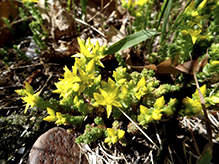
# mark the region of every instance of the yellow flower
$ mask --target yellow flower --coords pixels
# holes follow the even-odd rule
[[[111,91],[116,88],[116,85],[114,81],[110,78],[108,78],[108,82],[102,81],[101,80],[101,85],[103,89],[107,91]]]
[[[94,71],[95,67],[95,62],[93,58],[91,61],[90,60],[86,66],[86,72],[90,73],[90,72]]]
[[[26,96],[21,98],[23,101],[24,99],[24,102],[28,103],[26,104],[24,113],[26,113],[29,107],[30,105],[32,109],[38,102],[39,100],[40,102],[40,98],[38,97],[39,93],[38,91],[37,93],[32,95],[33,94],[31,94],[25,90],[24,91],[26,94]]]
[[[203,9],[206,5],[207,4],[207,0],[203,0],[199,5],[197,9],[199,10]]]
[[[39,97],[39,93],[41,92],[38,92],[34,94],[34,91],[32,87],[29,83],[26,82],[25,85],[25,89],[17,90],[14,91],[16,92],[20,95],[25,97],[20,98],[26,103],[28,104],[25,105],[25,109],[24,113],[26,113],[30,105],[31,107],[31,108],[35,106],[36,106],[36,104],[40,102],[42,98]]]
[[[60,81],[56,83],[55,84],[57,89],[52,92],[56,93],[60,94],[60,98],[61,97],[67,98],[72,92],[73,91],[78,92],[79,88],[78,89],[79,85],[78,82],[81,82],[81,80],[77,75],[77,69],[76,64],[72,67],[72,71],[71,71],[66,67],[68,66],[65,66],[64,71],[65,71],[64,75],[64,79],[59,79]]]
[[[147,124],[148,123],[149,123],[153,121],[152,115],[150,114],[146,114],[144,118]]]
[[[211,99],[213,103],[219,103],[219,98],[215,96],[211,96],[210,99]]]
[[[148,108],[142,105],[140,105],[140,110],[141,114],[145,115],[148,114],[149,110],[148,112]]]
[[[127,6],[129,7],[127,8],[132,8],[133,7],[133,3],[132,0],[129,0]]]
[[[192,27],[188,29],[188,31],[192,38],[193,43],[194,45],[196,41],[198,37],[199,37],[202,30],[202,25],[200,24],[196,24],[191,21],[191,23],[190,23],[187,25]],[[192,26],[190,25],[189,24],[192,24]]]
[[[42,119],[45,121],[51,122],[55,122],[57,119],[55,113],[55,111],[48,107],[47,108],[47,113],[50,115]]]
[[[135,95],[137,99],[139,99],[147,93],[148,89],[146,86],[146,82],[145,77],[142,77],[138,83],[137,82],[137,87],[136,87],[132,90],[137,93]]]
[[[218,66],[219,65],[219,61],[212,61],[211,64],[213,66]]]
[[[34,94],[34,91],[32,87],[29,83],[25,82],[25,89],[15,90],[15,92],[19,94],[21,96],[25,96],[27,91],[29,93],[32,95]],[[26,92],[25,93],[25,91],[26,91]]]
[[[203,96],[205,97],[206,93],[206,85],[204,84],[201,88],[200,86],[200,90]],[[199,93],[197,89],[196,90],[196,91],[193,95],[194,100],[195,99],[199,99]]]
[[[24,2],[39,2],[39,0],[21,0]]]
[[[109,144],[109,146],[112,142],[114,144],[118,142],[118,140],[122,139],[124,137],[125,133],[125,131],[120,129],[116,130],[113,128],[107,128],[108,137],[104,139],[106,140],[104,142]]]
[[[80,88],[80,85],[78,83],[74,83],[73,85],[72,83],[72,89],[74,92],[78,92]]]
[[[85,44],[85,41],[81,39],[78,37],[77,40],[78,38],[78,43],[80,48],[79,49],[80,53],[78,53],[72,56],[73,57],[80,57],[82,58],[91,56],[91,52],[90,51],[92,50],[93,44],[92,45],[89,37],[86,42]]]
[[[129,91],[127,87],[125,86],[127,85],[122,85],[121,89],[121,93],[119,95],[120,99],[124,100],[125,99],[126,99],[129,93]]]
[[[124,137],[125,133],[125,131],[120,129],[119,128],[117,132],[119,132],[117,134],[119,139],[122,139]]]
[[[104,54],[103,53],[105,49],[106,45],[105,45],[101,47],[100,46],[98,41],[97,41],[95,46],[93,47],[92,54],[90,57],[93,58],[96,64],[104,68],[104,66],[102,62],[101,63],[101,59],[102,59],[107,56]]]
[[[188,33],[188,31],[186,30],[182,30],[181,33],[183,36],[187,35]]]
[[[186,7],[185,13],[188,13],[195,9],[195,2],[196,1],[192,0],[187,8]]]
[[[83,71],[79,66],[78,68],[79,72],[80,76],[79,75],[80,81],[80,88],[78,92],[80,93],[84,91],[86,87],[90,87],[92,85],[95,78],[94,73],[91,74]]]
[[[202,108],[201,104],[199,100],[195,100],[192,105],[193,109],[192,107],[192,112],[196,114],[201,113],[202,112]]]
[[[107,107],[107,117],[108,119],[112,111],[112,106],[122,107],[122,105],[116,100],[118,95],[117,96],[117,92],[118,88],[116,88],[113,90],[108,92],[100,88],[99,89],[99,90],[101,94],[97,93],[94,93],[94,98],[96,101],[93,105],[93,106],[102,105]]]
[[[136,3],[136,5],[143,6],[147,4],[148,2],[148,0],[138,0]]]
[[[126,80],[127,79],[123,78],[118,81],[116,82],[121,85],[126,81]]]
[[[78,39],[80,53],[78,53],[72,56],[73,57],[87,58],[91,59],[91,61],[98,65],[102,67],[104,67],[104,66],[100,60],[106,56],[106,55],[103,54],[103,53],[105,50],[106,45],[102,46],[102,47],[100,46],[98,41],[97,40],[95,47],[93,43],[92,45],[89,37],[86,42],[85,44],[85,41],[79,38]],[[93,68],[93,64],[92,62],[91,64],[87,67],[92,66]]]
[[[60,125],[65,124],[66,120],[66,118],[64,118],[61,112],[56,112],[56,116],[57,120],[56,120],[55,124],[59,124]]]
[[[160,109],[164,106],[165,102],[164,97],[163,95],[162,97],[158,98],[155,103],[154,106],[156,108]]]
[[[197,11],[193,11],[191,14],[192,17],[197,17],[199,15]]]
[[[183,103],[186,107],[191,106],[191,105],[193,102],[193,100],[191,98],[187,97],[183,99]]]
[[[161,119],[162,113],[160,113],[164,110],[160,109],[157,109],[153,110],[152,114],[152,118],[157,121]]]

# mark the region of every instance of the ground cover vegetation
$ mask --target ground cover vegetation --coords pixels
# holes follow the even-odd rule
[[[25,162],[32,145],[38,136],[53,126],[61,126],[67,129],[69,133],[75,133],[77,137],[75,142],[85,149],[85,145],[89,145],[93,150],[99,147],[103,149],[99,162],[136,163],[216,163],[219,137],[219,115],[218,111],[219,97],[218,83],[219,51],[219,0],[191,0],[183,1],[166,0],[162,1],[154,0],[106,0],[98,1],[78,0],[58,1],[24,0],[19,2],[3,3],[17,10],[17,17],[12,15],[6,16],[2,19],[1,35],[7,35],[12,41],[5,40],[0,42],[1,68],[1,120],[1,160],[9,162]],[[27,31],[24,36],[16,36],[19,30]],[[30,44],[35,44],[35,48],[31,49]],[[32,52],[29,56],[26,52]]]

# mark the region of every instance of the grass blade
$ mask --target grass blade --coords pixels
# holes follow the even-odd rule
[[[153,36],[157,33],[156,32],[155,30],[143,30],[138,32],[137,32],[124,38],[110,46],[107,51],[104,52],[104,54],[109,54],[107,55],[113,54],[115,53],[123,50],[138,44],[139,43],[145,40],[146,40],[152,36]]]
[[[168,0],[165,0],[165,1],[162,6],[161,9],[160,13],[159,11],[157,26],[156,24],[156,29],[157,31],[160,25],[160,23],[162,19],[166,9],[167,8]],[[153,36],[151,41],[151,45],[153,45],[153,44],[155,37],[156,36]],[[152,47],[150,47],[150,51],[149,51],[151,55],[152,50]]]
[[[172,4],[172,0],[169,0],[168,5],[165,12],[164,18],[164,22],[162,26],[161,37],[161,42],[160,40],[161,44],[163,42],[166,35],[166,28],[169,17],[169,16],[171,9]]]
[[[168,36],[172,35],[173,31],[174,33],[175,31],[178,27],[180,24],[183,17],[182,17],[184,13],[185,10],[191,2],[193,0],[190,0],[186,5],[184,8],[178,16],[174,22],[173,26],[172,26],[170,31],[168,35]]]
[[[200,160],[196,162],[198,163],[196,164],[206,164],[210,163],[210,162],[212,158],[212,153],[211,148],[208,147],[204,152],[203,156],[202,154]]]

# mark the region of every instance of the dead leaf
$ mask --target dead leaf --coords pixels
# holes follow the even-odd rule
[[[169,60],[166,60],[162,62],[157,66],[157,70],[156,73],[159,74],[176,74],[181,73],[183,72],[177,69],[173,66],[171,64],[171,59],[167,59]]]
[[[143,66],[141,66],[134,64],[133,63],[129,54],[128,57],[126,59],[126,64],[132,68],[137,69],[135,70],[141,71],[145,68],[147,69],[151,69],[155,71],[157,75],[158,74],[177,74],[182,73],[193,74],[193,70],[195,70],[196,73],[200,71],[207,63],[207,59],[208,59],[207,55],[202,59],[200,63],[199,63],[198,59],[196,60],[192,60],[179,65],[175,67],[171,64],[171,59],[166,60],[162,62],[156,66],[155,64],[151,64]]]
[[[63,4],[59,3],[61,2],[56,0],[51,0],[46,3],[49,5],[50,10],[48,11],[45,6],[45,0],[40,0],[38,4],[39,11],[40,11],[44,20],[47,21],[47,27],[46,27],[55,41],[58,42],[58,40],[75,36],[77,33],[76,26],[76,22],[73,16],[70,12],[66,11],[66,7],[62,7]]]
[[[205,57],[202,59],[199,65],[199,69],[198,72],[202,71],[204,67],[208,62],[208,53],[206,53]]]
[[[132,68],[137,69],[135,70],[141,71],[145,68],[146,69],[151,69],[155,71],[156,73],[157,69],[157,68],[155,64],[151,64],[143,66],[138,66],[133,64],[131,58],[130,54],[129,53],[128,58],[127,56],[125,63],[126,61],[126,64]]]
[[[182,72],[190,74],[193,74],[193,70],[196,72],[198,72],[199,68],[199,63],[198,59],[196,60],[192,60],[179,65],[175,67],[176,69]]]

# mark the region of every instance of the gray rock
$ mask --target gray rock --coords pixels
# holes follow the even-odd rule
[[[40,136],[34,144],[29,154],[28,163],[29,164],[79,164],[77,163],[89,164],[86,158],[82,153],[81,155],[80,149],[76,143],[74,142],[75,140],[75,136],[71,134],[68,134],[66,130],[62,128],[58,127],[56,127],[49,130]]]

